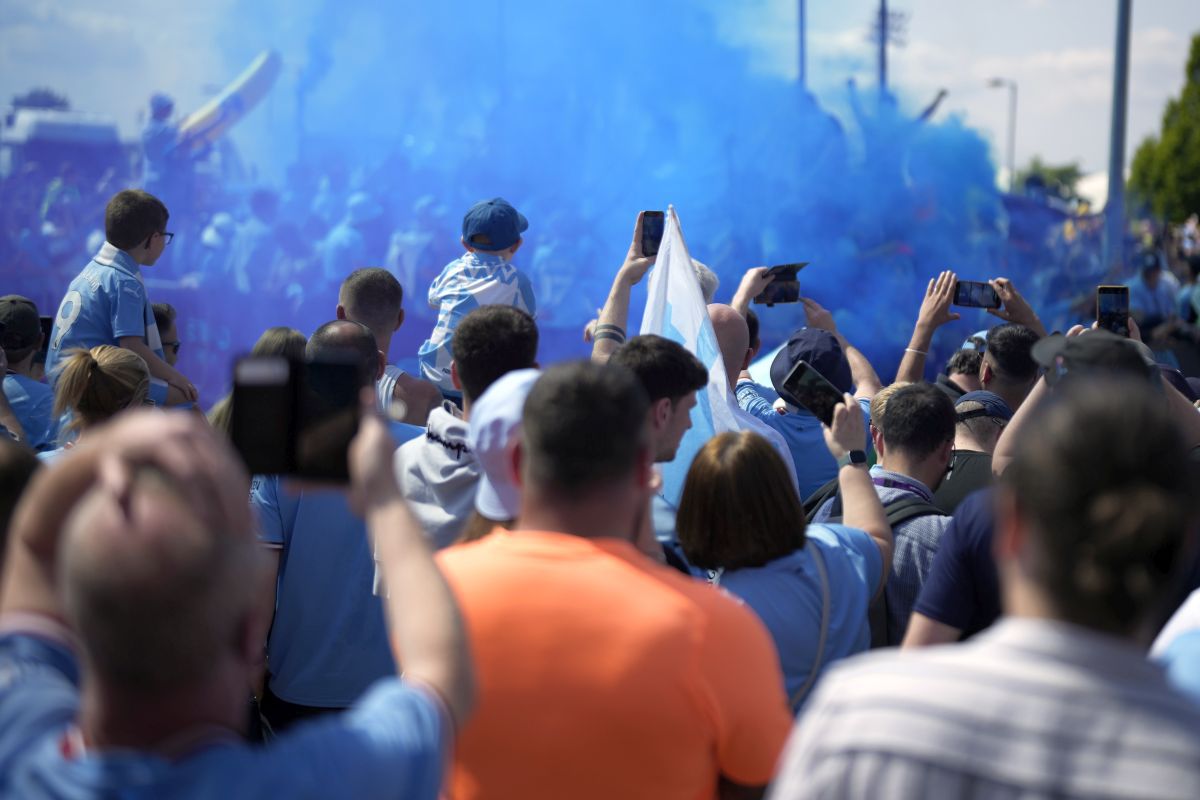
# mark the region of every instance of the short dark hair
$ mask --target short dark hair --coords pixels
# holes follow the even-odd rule
[[[369,378],[373,381],[378,371],[379,355],[376,340],[369,328],[361,323],[348,320],[335,320],[326,323],[317,329],[309,339],[305,349],[306,357],[310,360],[334,357],[350,358],[357,362]]]
[[[1003,474],[1002,483],[1012,491],[1015,505],[1030,524],[1031,576],[1063,619],[1098,630],[1126,635],[1157,622],[1174,596],[1180,574],[1193,559],[1183,557],[1189,548],[1189,530],[1196,521],[1197,464],[1190,463],[1185,438],[1156,391],[1143,380],[1085,377],[1061,387],[1017,435],[1013,461]]]
[[[153,234],[163,232],[169,218],[169,212],[161,200],[145,191],[133,189],[119,191],[107,203],[105,215],[105,235],[108,242],[119,249],[126,250],[134,248],[143,243]]]
[[[170,303],[152,303],[152,309],[157,328],[161,331],[173,325],[177,318],[177,311]]]
[[[973,349],[961,349],[953,354],[946,364],[946,375],[964,374],[974,376],[978,375],[983,356],[979,350]]]
[[[756,313],[751,309],[747,309],[745,316],[749,333],[749,343],[751,348],[755,348],[761,344],[759,337],[760,324]]]
[[[386,269],[375,267],[355,269],[343,282],[339,291],[339,301],[345,309],[347,317],[364,324],[377,334],[389,334],[394,330],[403,299],[403,289],[397,278]]]
[[[992,328],[987,334],[985,357],[996,371],[1001,380],[1010,384],[1023,384],[1032,382],[1037,377],[1038,367],[1032,356],[1033,345],[1039,340],[1038,334],[1028,327],[1017,323],[1008,323]]]
[[[697,358],[679,343],[654,334],[644,334],[633,337],[614,352],[610,361],[629,370],[639,379],[652,403],[666,397],[674,401],[706,386],[708,382],[708,371]]]
[[[794,483],[781,456],[763,437],[750,431],[721,433],[709,440],[696,455],[687,474],[676,518],[679,539],[690,564],[701,569],[736,569],[761,566],[805,546],[806,519]]]
[[[650,446],[646,419],[650,401],[636,376],[626,369],[610,363],[600,364],[588,361],[576,361],[553,366],[545,371],[532,388],[524,406],[522,436],[526,478],[530,484],[566,497],[584,494],[591,488],[617,481],[634,469],[640,453]]]
[[[922,459],[928,457],[947,442],[952,442],[955,437],[956,413],[953,403],[945,393],[928,383],[916,383],[900,387],[888,400],[882,411],[882,434],[886,448],[900,451],[913,458]]]
[[[536,323],[528,313],[510,306],[488,305],[473,310],[463,317],[454,332],[451,347],[455,367],[465,398],[475,401],[495,381],[509,372],[532,367],[536,364],[539,337]]]

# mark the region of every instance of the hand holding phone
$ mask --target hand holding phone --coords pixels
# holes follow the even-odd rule
[[[767,284],[761,293],[754,297],[753,302],[757,304],[764,304],[769,307],[781,303],[794,303],[800,300],[800,292],[797,274],[810,262],[797,262],[769,267],[766,274],[771,277],[771,282]]]
[[[1096,302],[1096,318],[1099,328],[1104,329],[1125,337],[1129,337],[1129,290],[1127,285],[1103,285],[1097,287]]]
[[[781,385],[785,399],[790,400],[806,409],[826,425],[832,425],[835,407],[844,401],[843,394],[807,362],[800,360],[787,375]]]
[[[984,282],[958,280],[955,287],[954,304],[959,306],[995,309],[1001,307],[1001,301],[999,295],[990,283]]]
[[[642,226],[640,246],[642,256],[647,257],[652,257],[658,254],[665,229],[665,215],[664,211],[649,210],[642,212]]]

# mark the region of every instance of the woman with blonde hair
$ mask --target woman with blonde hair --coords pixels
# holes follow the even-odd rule
[[[304,361],[307,339],[299,330],[285,326],[276,326],[265,329],[251,350],[251,356],[280,356],[296,361]],[[211,407],[207,415],[209,423],[217,430],[229,435],[231,430],[232,410],[231,395],[226,394]]]
[[[150,373],[144,360],[131,350],[109,345],[99,345],[89,350],[75,349],[65,354],[56,380],[54,414],[59,419],[69,412],[69,421],[58,433],[59,448],[38,455],[45,460],[53,460],[89,429],[102,424],[126,409],[143,405],[147,401],[150,384]]]
[[[752,432],[722,433],[709,440],[694,458],[684,485],[676,520],[679,541],[690,564],[709,571],[710,580],[745,601],[762,620],[775,642],[793,710],[799,709],[819,673],[831,662],[866,649],[871,642],[867,607],[882,588],[891,564],[893,544],[890,527],[865,463],[863,417],[855,400],[848,394],[836,408],[832,428],[824,426],[826,445],[839,464],[838,479],[844,509],[843,524],[808,524],[796,487],[781,456],[764,438]]]

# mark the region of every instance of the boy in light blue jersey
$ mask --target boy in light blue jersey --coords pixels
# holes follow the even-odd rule
[[[422,377],[438,386],[446,396],[460,396],[450,378],[451,344],[454,331],[462,317],[474,309],[486,305],[509,305],[536,317],[535,299],[530,279],[509,262],[523,242],[521,234],[529,227],[526,218],[501,197],[475,204],[464,216],[462,242],[468,252],[447,265],[431,285],[428,296],[430,307],[439,310],[438,320],[429,338],[420,346],[419,355]]]
[[[165,230],[169,214],[161,201],[142,190],[123,190],[112,197],[106,207],[105,244],[84,269],[71,283],[56,315],[46,361],[46,375],[52,386],[57,379],[56,368],[66,352],[76,348],[88,349],[105,343],[133,351],[145,361],[152,377],[150,397],[157,404],[181,405],[196,402],[197,391],[193,384],[165,361],[161,338],[141,275],[140,266],[152,266],[159,258],[173,235]]]
[[[0,296],[0,329],[2,333],[2,345],[7,366],[3,386],[3,392],[25,435],[25,442],[36,451],[52,448],[57,427],[53,417],[54,393],[50,387],[32,377],[33,361],[42,344],[43,337],[38,311],[32,300],[18,295]]]

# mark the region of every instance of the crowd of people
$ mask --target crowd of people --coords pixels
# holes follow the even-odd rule
[[[1123,337],[1081,318],[1065,332],[1051,332],[1011,279],[994,277],[998,324],[967,339],[935,376],[927,363],[937,331],[956,321],[954,271],[930,277],[893,379],[887,380],[817,298],[802,297],[806,321],[758,371],[762,321],[750,304],[775,278],[765,267],[748,268],[727,305],[701,263],[684,270],[728,380],[711,382],[709,367],[677,340],[629,330],[630,292],[657,264],[643,248],[642,215],[598,317],[589,327],[591,359],[539,364],[539,301],[518,254],[530,221],[501,197],[475,203],[462,218],[461,250],[425,286],[352,257],[323,271],[327,321],[308,334],[278,323],[264,329],[253,353],[315,363],[348,360],[363,376],[359,429],[345,455],[349,486],[297,481],[285,474],[248,474],[236,441],[237,395],[201,414],[196,386],[178,370],[177,310],[153,303],[144,276],[171,246],[168,206],[144,190],[120,190],[105,206],[105,241],[65,289],[47,337],[31,298],[0,296],[5,385],[0,401],[0,796],[25,798],[262,796],[471,798],[1200,797],[1200,381],[1165,360],[1168,341],[1187,335],[1180,285],[1165,316],[1135,304]],[[440,310],[410,372],[387,362],[408,291],[426,292]],[[743,427],[717,431],[690,460],[681,492],[667,490],[660,472],[679,458],[685,433],[722,402]],[[828,413],[808,408],[789,378],[804,367],[840,398]],[[1133,297],[1166,295],[1162,263],[1145,261]]]

